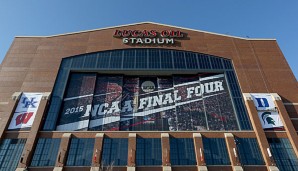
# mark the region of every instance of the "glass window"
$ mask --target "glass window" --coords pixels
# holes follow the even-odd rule
[[[160,59],[159,50],[155,49],[149,49],[149,68],[160,68]]]
[[[209,58],[209,56],[204,54],[199,54],[198,56],[199,64],[201,69],[211,69]]]
[[[124,51],[118,50],[116,51],[112,51],[111,55],[110,64],[110,68],[122,68],[122,52]]]
[[[235,140],[236,146],[237,144],[238,153],[240,160],[241,164],[246,165],[263,165],[265,164],[259,147],[256,139],[254,138],[236,138]]]
[[[134,68],[135,62],[135,50],[128,50],[124,51],[124,57],[123,64],[123,68]]]
[[[195,53],[187,52],[185,52],[185,56],[187,68],[190,69],[197,69],[198,67],[197,58]]]
[[[174,67],[177,69],[184,69],[186,68],[185,64],[184,53],[181,51],[173,51],[173,55]]]
[[[147,139],[143,138],[139,138],[137,139],[136,154],[136,165],[140,166],[145,165],[161,165],[162,163],[161,144],[161,139],[155,138],[149,138]]]
[[[270,147],[272,155],[276,163],[279,170],[282,171],[297,171],[298,169],[298,161],[296,156],[290,143],[288,139],[284,138],[268,138],[268,140]]]
[[[105,166],[109,165],[118,166],[125,166],[127,165],[128,147],[128,139],[116,138],[104,138],[103,150],[102,155],[102,159],[101,163]]]
[[[194,143],[192,138],[170,138],[170,156],[171,164],[174,165],[196,165],[196,160],[194,147]]]
[[[109,68],[110,60],[111,52],[107,51],[108,52],[102,52],[98,53],[98,60],[97,67],[100,68]]]
[[[147,50],[141,49],[142,50],[137,50],[136,53],[136,68],[147,68],[147,62],[148,64],[147,55]]]
[[[120,113],[121,130],[134,130],[133,126],[139,125],[141,127],[145,125],[150,128],[175,131],[176,130],[248,130],[252,129],[244,103],[238,81],[232,66],[231,60],[209,55],[191,52],[160,49],[129,49],[109,51],[79,55],[63,59],[55,85],[46,120],[44,126],[44,130],[77,130],[87,130],[90,118],[89,114],[91,109],[103,109],[91,113],[92,116],[97,115],[97,121],[104,123],[119,120],[118,111],[115,117],[112,110],[119,111],[115,102],[113,107],[109,104],[95,104],[99,106],[92,105],[92,96],[94,89],[91,85],[96,79],[96,74],[93,76],[94,80],[87,80],[88,70],[99,71],[105,69],[112,68],[121,74],[123,70],[131,70],[132,73],[136,73],[136,79],[130,79],[127,83],[127,87],[123,86],[122,93],[129,92],[129,97],[125,98],[130,102],[123,101],[123,95],[119,94],[119,98],[113,95],[107,97],[106,101],[116,102],[109,97],[114,97],[118,102],[119,109],[126,105],[126,111]],[[154,100],[159,103],[159,97],[166,93],[172,93],[177,90],[192,86],[197,83],[186,83],[181,86],[170,87],[166,90],[159,91],[158,85],[154,85],[156,90],[152,91],[149,88],[156,82],[148,82],[142,86],[138,84],[140,70],[146,70],[154,72],[158,72],[160,69],[167,70],[167,74],[173,73],[178,74],[176,69],[191,70],[196,69],[198,74],[202,77],[208,76],[207,72],[212,69],[225,74],[223,80],[227,86],[225,95],[218,97],[211,97],[207,99],[197,101],[197,99],[192,103],[183,104],[182,102],[174,107],[167,104],[157,104],[165,110],[151,115],[146,112],[156,110],[156,106],[144,105],[144,109],[141,112],[138,108],[140,98],[136,95],[145,88],[146,96],[158,96],[148,100]],[[228,108],[224,107],[213,110],[211,106],[223,106],[225,101],[220,100],[229,96],[232,97],[229,101],[233,102]],[[85,72],[85,77],[72,78],[72,74],[68,74],[73,70]],[[109,117],[108,120],[101,119],[102,113]],[[77,82],[72,86],[66,86],[67,82]],[[210,106],[207,113],[203,107]],[[111,130],[119,130],[112,125]],[[124,75],[123,82],[129,77]],[[142,77],[153,77],[150,74]],[[168,99],[170,104],[174,99]],[[200,82],[207,79],[203,78],[203,80],[195,80]],[[229,122],[232,115],[233,122]],[[140,121],[137,125],[132,123],[137,123],[134,121]],[[118,121],[111,125],[119,124]],[[161,123],[162,127],[156,127]],[[201,96],[196,92],[197,97]],[[115,87],[112,83],[110,87]],[[208,124],[211,119],[212,124]],[[190,75],[191,78],[196,75]],[[211,104],[204,103],[208,101]],[[187,116],[185,117],[185,112],[187,112]],[[179,110],[184,112],[176,112]]]
[[[227,149],[226,147],[226,143],[224,138],[203,138],[204,155],[206,164],[209,165],[230,165],[230,162]]]
[[[168,68],[173,68],[172,54],[170,50],[161,50],[161,68],[167,69]]]
[[[35,149],[32,161],[31,162],[31,166],[55,166],[55,164],[58,152],[61,139],[60,139],[41,138],[40,138],[37,143],[36,149]]]
[[[95,53],[91,54],[87,54],[85,57],[84,66],[84,68],[94,68],[96,66],[97,54]]]
[[[8,171],[15,170],[20,159],[24,146],[26,142],[26,139],[3,139],[0,146],[0,165],[1,171]]]
[[[66,165],[69,166],[91,166],[93,152],[94,144],[94,139],[90,138],[78,139],[80,138],[72,138],[68,152],[67,160]]]

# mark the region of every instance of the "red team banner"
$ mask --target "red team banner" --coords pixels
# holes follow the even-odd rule
[[[149,77],[131,76],[109,75],[101,75],[81,73],[74,73],[70,76],[70,80],[64,101],[60,118],[58,122],[57,130],[101,130],[105,131],[126,130],[131,130],[142,131],[149,130],[172,131],[211,130],[237,130],[239,129],[232,103],[225,79],[224,74],[203,74],[183,76],[163,77]]]

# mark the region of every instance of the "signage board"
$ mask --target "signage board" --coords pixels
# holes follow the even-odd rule
[[[30,128],[32,125],[42,97],[42,93],[23,93],[20,99],[16,109],[13,116],[10,124],[8,128],[8,130],[20,129],[25,128]]]
[[[258,112],[258,115],[262,125],[263,129],[279,128],[284,126],[281,120],[275,104],[271,95],[272,94],[260,93],[252,93],[251,95],[253,99],[253,101]]]
[[[151,44],[152,45],[171,45],[175,44],[176,40],[180,39],[185,37],[185,33],[183,33],[179,30],[164,30],[160,31],[154,30],[115,30],[114,35],[112,35],[116,38],[122,38],[122,42],[125,44],[134,45],[138,44],[141,45]]]

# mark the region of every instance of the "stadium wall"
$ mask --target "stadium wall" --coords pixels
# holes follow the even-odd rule
[[[212,170],[237,170],[241,169],[248,170],[272,170],[278,168],[285,171],[290,167],[293,171],[297,167],[298,143],[297,131],[298,127],[298,92],[297,81],[281,51],[275,39],[260,39],[242,38],[183,28],[155,23],[146,22],[95,30],[51,36],[37,37],[16,37],[6,55],[0,67],[0,135],[2,148],[8,139],[26,139],[26,142],[15,142],[24,146],[16,160],[14,167],[20,170],[29,167],[29,170],[37,170],[45,167],[32,167],[33,156],[41,138],[59,138],[60,142],[57,148],[57,156],[54,164],[46,169],[82,170],[99,169],[104,140],[106,138],[124,138],[128,139],[127,165],[114,167],[119,170],[127,170],[134,169],[142,171],[153,169],[158,170],[201,170],[205,169]],[[46,131],[42,129],[46,120],[48,109],[51,103],[50,93],[53,92],[55,83],[63,59],[80,55],[111,50],[134,49],[140,49],[151,48],[178,50],[211,55],[231,60],[243,97],[248,116],[252,126],[252,130],[232,131],[225,130],[219,131],[196,131],[182,132],[132,131],[115,132],[95,131]],[[121,38],[114,37],[115,29],[124,30],[179,30],[186,35],[173,45],[128,45],[123,43]],[[43,94],[31,130],[21,130],[11,131],[7,130],[21,96],[21,92],[50,92]],[[284,126],[283,130],[263,130],[261,123],[257,115],[258,112],[249,93],[266,93],[272,95]],[[138,138],[160,138],[162,150],[161,164],[157,166],[136,166],[136,151]],[[92,157],[90,166],[75,167],[67,164],[72,138],[89,138],[94,140],[92,148]],[[204,138],[223,138],[227,146],[227,153],[230,164],[220,166],[207,164],[202,151]],[[196,163],[188,166],[171,163],[170,153],[171,149],[171,138],[189,138],[194,142],[195,158]],[[243,164],[235,153],[237,138],[254,138],[259,146],[264,163],[257,166]],[[276,139],[290,146],[292,158],[288,159],[293,163],[282,165],[282,159],[275,158],[274,147]]]

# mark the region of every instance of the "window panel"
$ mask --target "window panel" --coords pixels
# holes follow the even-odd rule
[[[72,138],[70,143],[70,147],[69,147],[66,165],[69,166],[91,166],[93,152],[94,144],[94,139],[89,138],[81,139],[76,138]]]
[[[226,146],[225,139],[223,138],[203,138],[204,155],[206,164],[209,165],[230,165],[230,162],[227,149]]]
[[[298,161],[293,149],[291,145],[289,140],[285,138],[268,138],[268,140],[272,154],[273,157],[280,171],[297,171],[298,169]]]
[[[2,141],[0,147],[0,165],[1,171],[8,171],[15,170],[20,160],[21,155],[25,144],[26,143],[26,139],[2,139]]]
[[[238,153],[240,160],[241,164],[246,165],[263,165],[265,164],[259,147],[256,139],[254,138],[236,138],[235,140],[236,146],[237,144]]]
[[[170,156],[171,164],[174,165],[196,165],[196,160],[194,147],[194,143],[192,138],[170,138]]]
[[[161,139],[153,138],[143,139],[145,138],[139,138],[137,139],[136,156],[136,164],[137,166],[150,165],[160,165],[162,164],[161,145]]]
[[[40,138],[37,143],[36,148],[34,152],[33,158],[31,162],[31,166],[55,166],[56,158],[58,153],[60,142],[62,140],[58,139],[42,138]]]
[[[135,66],[135,50],[128,50],[124,51],[124,57],[123,64],[123,68],[134,68]]]
[[[104,138],[103,148],[102,157],[101,163],[105,166],[111,165],[116,166],[126,166],[127,164],[128,146],[128,139],[116,138]]]

